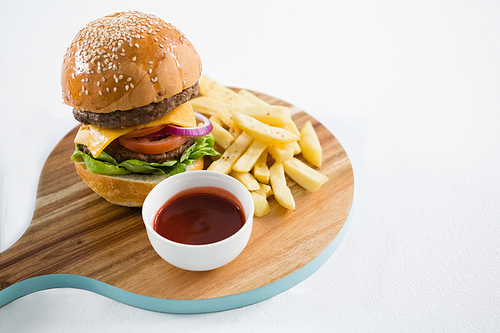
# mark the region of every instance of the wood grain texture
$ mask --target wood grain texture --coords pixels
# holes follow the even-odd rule
[[[296,210],[288,211],[277,204],[274,198],[270,197],[271,213],[263,218],[256,218],[250,241],[240,256],[227,265],[213,271],[201,272],[192,272],[179,269],[163,261],[151,247],[142,221],[140,208],[130,208],[112,205],[91,191],[78,176],[70,159],[74,148],[73,141],[77,128],[73,129],[62,139],[49,156],[41,172],[32,222],[20,240],[0,255],[0,291],[13,284],[33,277],[54,274],[74,274],[91,278],[136,294],[163,299],[182,300],[201,300],[238,294],[271,284],[296,271],[318,256],[335,238],[347,219],[353,200],[354,183],[352,167],[346,154],[341,145],[327,129],[306,113],[284,102],[266,95],[255,93],[272,104],[290,106],[299,129],[307,120],[311,120],[323,147],[323,166],[318,170],[331,178],[321,189],[313,193],[306,191],[289,179],[288,183],[296,200]]]

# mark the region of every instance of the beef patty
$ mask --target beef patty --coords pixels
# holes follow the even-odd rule
[[[196,138],[192,137],[180,146],[172,150],[165,153],[157,154],[147,154],[134,152],[118,144],[111,144],[106,147],[104,151],[115,159],[119,163],[120,163],[126,160],[134,159],[144,161],[148,163],[162,163],[166,161],[175,159],[179,159],[183,152],[189,147],[194,144]],[[88,155],[90,151],[86,145],[80,145],[81,150]]]
[[[162,117],[178,106],[188,101],[197,95],[199,90],[199,84],[198,82],[192,86],[185,89],[179,93],[158,103],[152,103],[148,105],[124,111],[119,110],[108,113],[96,113],[88,111],[82,111],[73,109],[73,114],[76,120],[83,124],[88,125],[90,124],[105,128],[113,128],[140,125],[141,124],[145,124]]]

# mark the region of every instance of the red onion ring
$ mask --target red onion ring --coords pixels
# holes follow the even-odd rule
[[[211,132],[213,128],[213,126],[210,121],[207,117],[198,112],[194,111],[194,115],[198,121],[203,123],[193,128],[179,127],[172,125],[168,125],[160,131],[147,135],[147,137],[152,137],[165,136],[171,134],[181,136],[195,137],[199,136],[203,136]]]

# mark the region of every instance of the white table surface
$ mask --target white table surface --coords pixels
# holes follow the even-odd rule
[[[351,227],[337,251],[316,273],[296,286],[268,300],[242,308],[210,314],[178,315],[152,312],[128,306],[91,292],[73,289],[55,289],[30,294],[0,308],[0,332],[164,332],[169,331],[198,332],[498,332],[500,322],[500,1],[487,1],[257,1],[18,1],[0,2],[0,200],[0,249],[4,249],[18,238],[31,219],[39,173],[50,151],[76,123],[69,108],[62,103],[59,78],[63,54],[78,30],[93,19],[121,10],[139,10],[157,15],[179,27],[195,45],[202,58],[205,74],[223,84],[263,92],[294,104],[319,120],[337,137],[351,159],[355,175],[355,194]]]

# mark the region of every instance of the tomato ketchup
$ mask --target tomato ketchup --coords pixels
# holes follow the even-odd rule
[[[236,233],[245,223],[245,214],[242,205],[236,197],[231,193],[220,188],[206,186],[188,189],[180,192],[171,198],[159,209],[154,218],[153,227],[155,231],[163,237],[175,242],[193,245],[198,245],[214,243],[227,238]]]

